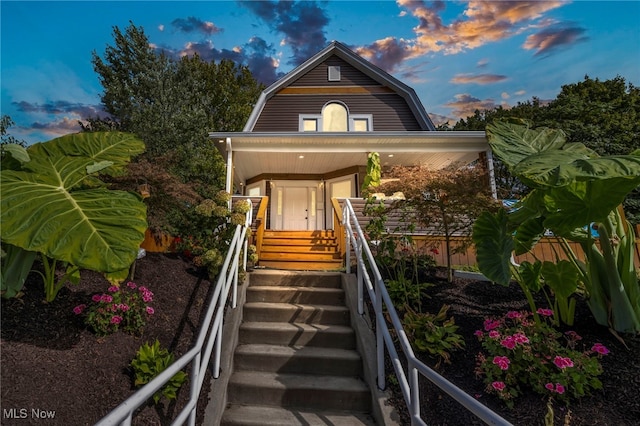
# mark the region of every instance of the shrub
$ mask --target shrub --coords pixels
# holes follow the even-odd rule
[[[554,329],[551,324],[553,311],[549,309],[537,309],[542,320],[537,323],[532,320],[532,313],[525,311],[510,311],[502,318],[487,318],[484,322],[484,328],[475,332],[485,352],[478,355],[477,360],[476,376],[483,377],[487,392],[495,394],[512,409],[513,399],[520,395],[525,386],[540,394],[565,401],[587,395],[592,390],[599,389],[603,386],[598,377],[603,371],[598,359],[609,352],[607,348],[597,342],[588,350],[578,348],[582,338],[571,330],[563,334]]]
[[[443,360],[446,364],[450,362],[450,351],[461,349],[465,346],[462,336],[457,333],[459,327],[455,325],[454,316],[447,319],[448,305],[443,305],[437,315],[429,313],[418,313],[410,311],[406,313],[402,321],[403,327],[412,343],[418,351],[424,352],[438,359],[437,364],[438,366]]]
[[[78,315],[85,314],[85,323],[99,336],[105,336],[121,330],[130,334],[140,334],[146,323],[147,318],[156,312],[149,304],[153,299],[153,293],[143,286],[138,287],[134,282],[128,282],[125,287],[114,286],[109,287],[108,292],[103,294],[97,293],[92,296],[92,304],[88,307],[84,304],[74,307],[74,313]]]
[[[134,386],[140,387],[150,382],[173,363],[175,356],[166,349],[160,347],[159,341],[157,339],[152,346],[148,342],[141,346],[131,364],[134,374]],[[178,391],[187,378],[185,372],[179,371],[170,379],[164,387],[154,394],[153,399],[156,405],[163,395],[170,400],[175,399]]]

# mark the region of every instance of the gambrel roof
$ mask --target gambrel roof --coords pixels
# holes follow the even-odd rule
[[[384,87],[389,88],[404,99],[420,126],[420,130],[424,131],[435,130],[435,127],[414,90],[391,75],[355,53],[341,42],[333,41],[324,49],[309,59],[263,91],[242,132],[252,132],[267,102],[278,93],[292,84],[331,57],[336,56]]]

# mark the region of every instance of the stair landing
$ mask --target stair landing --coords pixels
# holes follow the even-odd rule
[[[340,251],[338,237],[333,230],[299,231],[284,231],[268,230],[264,232],[262,245],[259,257],[258,266],[273,269],[292,270],[327,271],[337,271],[343,267],[343,256]]]

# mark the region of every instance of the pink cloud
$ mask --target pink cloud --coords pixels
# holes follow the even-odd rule
[[[450,82],[456,84],[464,84],[473,83],[483,85],[496,83],[502,81],[507,80],[507,77],[503,75],[491,74],[458,74],[451,79]]]

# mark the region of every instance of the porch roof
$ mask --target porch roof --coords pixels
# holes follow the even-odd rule
[[[261,174],[324,174],[358,165],[364,167],[367,163],[367,155],[371,152],[379,152],[382,166],[409,165],[424,165],[437,170],[455,162],[469,163],[479,158],[480,153],[490,151],[485,132],[478,131],[422,131],[418,132],[288,132],[279,133],[241,132],[212,132],[208,134],[224,158],[228,158],[229,151],[233,152],[234,180],[239,183]]]

